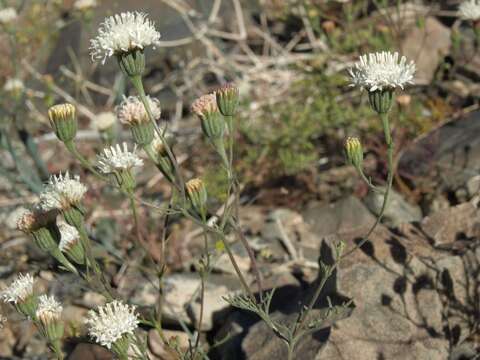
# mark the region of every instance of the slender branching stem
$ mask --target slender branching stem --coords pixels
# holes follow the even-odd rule
[[[107,181],[107,178],[98,172],[91,164],[77,149],[73,141],[69,141],[64,143],[67,149],[82,165],[90,171],[97,177],[102,180]]]
[[[141,234],[141,230],[139,224],[139,218],[134,196],[133,191],[132,191],[128,193],[129,200],[133,218],[134,218],[134,224],[137,240],[140,245],[144,244],[143,243]]]
[[[340,258],[335,260],[334,264],[328,267],[307,307],[305,311],[301,313],[296,324],[294,324],[294,328],[291,340],[287,345],[288,347],[288,359],[293,359],[293,353],[296,345],[302,335],[302,331],[309,314],[317,301],[328,279],[342,260],[360,248],[367,242],[369,238],[381,221],[383,217],[388,204],[389,197],[393,183],[394,171],[394,167],[393,156],[394,146],[391,134],[388,114],[382,114],[380,115],[382,122],[385,139],[387,146],[387,161],[388,165],[387,186],[384,195],[383,204],[375,222],[361,241],[349,251],[341,255]]]
[[[182,195],[182,199],[185,200],[186,198],[184,182],[178,163],[173,153],[173,152],[165,138],[165,134],[160,130],[154,118],[144,89],[142,77],[138,76],[139,77],[131,77],[130,79],[135,88],[136,89],[149,117],[154,126],[155,131],[163,143],[168,156],[173,165],[176,178],[178,182],[178,189]]]

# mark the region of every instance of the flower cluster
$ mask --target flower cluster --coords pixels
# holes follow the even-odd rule
[[[20,273],[17,278],[12,282],[10,286],[1,293],[2,296],[5,302],[9,302],[16,303],[23,301],[28,297],[33,294],[33,287],[34,281],[33,277],[29,274],[24,275]]]
[[[40,195],[40,199],[39,206],[43,211],[47,211],[55,209],[61,210],[62,209],[67,209],[73,205],[78,205],[82,199],[87,190],[87,187],[81,183],[78,176],[71,177],[68,171],[64,175],[52,176],[49,181],[49,183],[44,191]]]
[[[124,124],[132,126],[136,124],[145,123],[150,121],[148,114],[142,102],[138,97],[134,96],[129,97],[124,99],[120,105],[116,107],[117,118]],[[147,95],[147,101],[149,105],[150,110],[154,119],[156,120],[160,118],[161,112],[160,104],[158,100]]]
[[[88,314],[88,318],[85,322],[88,327],[88,334],[98,343],[110,349],[115,342],[127,334],[133,334],[133,331],[137,328],[139,321],[137,316],[135,313],[135,307],[128,305],[116,300],[115,300],[101,307],[99,307],[97,311],[91,310]]]
[[[458,11],[460,17],[465,20],[471,20],[475,21],[480,19],[480,0],[466,0],[460,4]]]
[[[360,61],[355,64],[353,69],[349,70],[352,80],[352,86],[358,86],[371,92],[399,88],[403,89],[405,85],[413,83],[413,77],[416,69],[413,61],[407,64],[407,59],[403,56],[399,59],[398,51],[394,53],[388,52],[379,52],[377,53],[371,53],[360,57]]]
[[[109,56],[130,52],[137,49],[143,50],[145,47],[158,45],[161,33],[157,32],[152,21],[146,18],[146,14],[138,12],[125,12],[107,18],[100,26],[97,37],[91,40],[90,53],[93,60],[101,60],[103,64]]]
[[[125,170],[129,170],[134,167],[139,167],[143,165],[143,160],[138,157],[136,153],[136,145],[133,150],[134,151],[129,151],[128,148],[127,143],[124,142],[121,147],[120,144],[103,149],[103,154],[98,155],[98,166],[100,170],[105,174],[116,173],[114,172]]]

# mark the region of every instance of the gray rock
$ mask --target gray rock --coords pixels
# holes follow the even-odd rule
[[[452,360],[473,360],[478,357],[478,352],[480,349],[478,349],[478,345],[475,344],[470,342],[466,342],[464,343],[454,347],[450,354],[449,358],[447,359]]]
[[[412,180],[416,187],[427,186],[438,191],[456,189],[463,186],[474,176],[480,172],[480,137],[476,134],[480,133],[480,112],[476,111],[451,121],[425,135],[405,149],[399,157],[398,172]]]
[[[469,179],[466,184],[468,194],[470,198],[478,194],[480,190],[480,175],[476,175]]]
[[[390,195],[386,210],[385,209],[384,219],[387,223],[393,226],[397,226],[403,223],[407,222],[420,221],[422,218],[422,212],[419,206],[410,204],[398,193],[392,189]],[[378,217],[382,207],[384,196],[380,193],[371,191],[367,196],[364,201],[369,210]],[[386,190],[383,187],[382,190]]]
[[[402,54],[406,56],[408,60],[414,60],[416,65],[415,83],[420,84],[430,84],[438,67],[443,60],[444,56],[449,53],[451,45],[451,38],[450,29],[444,25],[435,18],[429,16],[424,19],[424,26],[421,27],[414,24],[413,25],[404,38],[401,46],[402,50]]]
[[[200,280],[197,274],[174,274],[167,277],[165,281],[165,300],[168,305],[164,309],[166,318],[172,318],[176,320],[182,313],[190,319],[186,323],[196,324],[198,323],[200,312],[200,300],[199,296],[200,286]],[[205,285],[205,291],[204,312],[201,327],[202,331],[208,331],[212,329],[215,322],[215,318],[228,309],[230,305],[222,298],[241,288],[239,281],[236,277],[216,274],[210,274]]]
[[[150,350],[154,355],[163,360],[178,360],[178,355],[168,347],[164,343],[155,329],[153,329],[148,332],[148,346]],[[175,342],[181,351],[187,351],[189,346],[189,337],[185,332],[172,330],[162,329],[162,334],[164,338],[168,341]]]
[[[365,206],[354,196],[350,196],[331,204],[313,203],[303,213],[304,221],[311,227],[311,231],[319,238],[330,236],[334,234],[340,234],[358,230],[372,225],[375,221],[375,219]]]
[[[246,249],[239,241],[230,245],[231,250],[236,261],[238,266],[243,273],[248,273],[251,266],[251,262]],[[224,251],[213,264],[212,267],[215,271],[219,271],[228,274],[235,275],[236,273],[235,269],[226,251]]]
[[[479,217],[480,211],[473,203],[469,202],[439,211],[425,218],[421,222],[421,228],[434,244],[436,246],[453,246],[457,240],[464,240],[471,237],[475,237],[479,235],[480,223]]]
[[[103,347],[99,345],[86,343],[78,343],[75,348],[71,354],[68,358],[70,360],[113,360],[114,358],[113,354]]]

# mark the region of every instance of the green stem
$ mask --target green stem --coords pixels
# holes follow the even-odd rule
[[[137,77],[131,77],[130,79],[132,83],[136,89],[150,119],[154,126],[155,131],[163,143],[168,156],[174,167],[175,172],[175,176],[178,182],[177,187],[181,194],[184,201],[186,200],[186,196],[185,191],[183,178],[174,154],[165,138],[164,133],[159,129],[150,107],[144,88],[142,79],[141,75]]]
[[[222,235],[222,240],[224,244],[226,250],[232,264],[242,285],[249,296],[251,298],[252,302],[256,303],[256,300],[254,295],[247,283],[235,259],[227,240],[223,234]]]
[[[133,192],[129,192],[128,195],[130,201],[130,205],[132,212],[132,213],[134,220],[134,224],[137,240],[140,246],[144,248],[140,230],[138,215],[137,209],[136,207],[135,200]],[[149,253],[148,249],[144,249]]]
[[[356,167],[357,171],[364,182],[367,184],[369,188],[378,193],[384,193],[383,190],[379,189],[377,186],[372,183],[371,179],[367,178],[367,177],[364,173],[362,168],[360,167]]]
[[[329,277],[338,266],[341,260],[348,256],[364,245],[381,221],[384,215],[388,203],[389,197],[393,183],[394,172],[393,155],[394,146],[391,135],[388,117],[388,114],[382,114],[381,118],[384,130],[385,139],[387,146],[388,170],[387,185],[381,210],[375,222],[369,230],[364,238],[354,247],[348,252],[344,254],[338,259],[336,259],[334,264],[330,267],[317,288],[306,310],[299,319],[295,327],[293,334],[293,348],[295,345],[299,336],[298,334],[302,329],[308,316],[322,291]]]
[[[86,168],[99,178],[105,181],[109,180],[108,179],[97,171],[94,168],[87,159],[82,156],[78,151],[73,141],[69,141],[64,143],[68,151]]]
[[[240,228],[234,224],[232,224],[235,232],[240,240],[248,255],[250,259],[252,266],[260,297],[260,301],[264,300],[263,299],[263,284],[262,277],[257,264],[254,253],[251,247],[248,243],[248,241],[245,237]]]
[[[391,135],[389,123],[388,114],[382,114],[381,117],[384,130],[384,134],[387,147],[387,164],[388,168],[387,183],[386,189],[384,193],[384,197],[382,206],[379,214],[375,222],[370,229],[365,237],[354,247],[349,251],[343,255],[342,255],[341,259],[345,258],[354,252],[359,248],[363,246],[383,218],[389,199],[393,183],[394,173],[394,163],[393,158],[394,146]]]
[[[294,347],[295,347],[294,343],[292,343],[287,345],[288,347],[288,353],[287,360],[294,360],[294,356],[293,358],[294,352]]]

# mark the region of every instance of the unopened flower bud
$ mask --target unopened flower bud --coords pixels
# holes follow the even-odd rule
[[[217,106],[217,102],[215,94],[207,94],[209,95],[204,95],[197,99],[192,105],[192,111],[200,118],[201,122],[202,130],[204,134],[208,139],[212,140],[222,138],[224,133],[225,126],[225,122],[221,115]]]
[[[77,130],[77,125],[76,110],[74,105],[68,103],[52,106],[48,111],[48,116],[52,127],[55,133],[59,140],[65,143],[72,141],[75,137]]]
[[[143,146],[150,144],[154,137],[154,126],[142,101],[138,97],[132,96],[125,99],[116,109],[118,119],[124,124],[128,125],[130,128],[134,139],[137,144]],[[153,118],[155,120],[159,119],[161,114],[160,104],[158,100],[147,96],[146,100]]]
[[[163,141],[160,137],[156,136],[150,145],[152,154],[154,155],[154,160],[158,168],[167,179],[169,181],[173,184],[175,180],[174,171],[175,171],[173,163],[168,154],[167,147],[168,145],[172,150],[172,146],[174,142],[174,138],[170,136],[166,136]]]
[[[360,168],[362,167],[363,159],[363,151],[362,146],[360,140],[356,137],[349,137],[345,142],[345,150],[347,161],[351,164],[356,168]]]
[[[204,183],[200,178],[195,178],[190,180],[186,184],[186,188],[188,196],[193,206],[200,214],[204,214],[207,201],[207,191]]]
[[[234,116],[238,105],[239,99],[239,89],[232,84],[227,84],[215,91],[216,100],[217,106],[221,113],[225,116]]]

